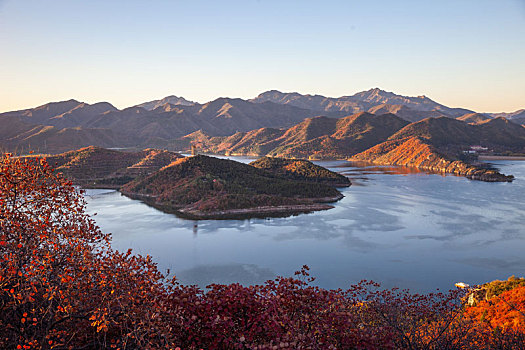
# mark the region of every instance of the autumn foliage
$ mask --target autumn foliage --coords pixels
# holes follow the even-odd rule
[[[150,258],[112,250],[109,235],[102,233],[91,218],[85,214],[85,204],[81,193],[39,158],[19,159],[4,155],[0,162],[0,348],[5,349],[220,349],[476,349],[483,348],[520,349],[525,342],[523,314],[525,296],[523,286],[504,292],[496,300],[465,308],[465,291],[420,295],[398,290],[384,290],[372,282],[363,282],[344,290],[327,290],[313,286],[306,266],[293,277],[277,279],[258,286],[212,285],[205,291],[193,286],[185,286],[164,277]]]
[[[525,286],[519,286],[493,297],[488,300],[483,300],[474,307],[467,308],[467,315],[480,322],[490,328],[499,328],[505,330],[519,331],[523,332],[525,329]]]
[[[27,348],[57,349],[64,348],[109,348],[114,343],[123,348],[128,344],[139,347],[149,344],[156,328],[147,322],[153,322],[155,310],[142,306],[154,304],[156,296],[163,292],[161,276],[150,259],[112,251],[109,243],[110,237],[99,230],[92,219],[85,214],[83,197],[68,181],[55,174],[46,162],[38,158],[18,160],[4,155],[0,167],[0,349]]]

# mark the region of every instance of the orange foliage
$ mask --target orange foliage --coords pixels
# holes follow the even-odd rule
[[[480,322],[488,325],[492,328],[500,328],[504,330],[510,330],[525,333],[525,286],[519,286],[511,290],[493,297],[489,300],[480,301],[476,306],[466,308],[466,315]]]

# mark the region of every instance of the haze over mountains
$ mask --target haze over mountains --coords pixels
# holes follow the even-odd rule
[[[282,147],[277,153],[288,154],[300,153],[309,154],[317,147],[324,147],[339,156],[338,152],[344,149],[344,154],[359,152],[384,140],[410,122],[417,122],[427,118],[458,118],[466,123],[482,123],[500,115],[478,114],[469,110],[444,106],[424,96],[414,97],[401,96],[375,88],[349,96],[333,98],[316,95],[303,95],[296,93],[284,93],[274,90],[263,93],[253,99],[221,98],[202,104],[191,102],[181,97],[171,96],[120,110],[106,102],[89,104],[73,100],[49,103],[35,108],[0,114],[0,146],[8,150],[31,150],[50,153],[57,153],[91,145],[106,147],[172,147],[200,139],[231,136],[230,143],[243,139],[245,149],[250,142],[260,148],[260,153]],[[504,115],[516,123],[525,122],[525,109]],[[359,117],[349,116],[360,112],[369,112]],[[364,118],[368,120],[358,127],[359,121]],[[348,131],[349,125],[357,130]],[[384,117],[376,118],[371,115]]]

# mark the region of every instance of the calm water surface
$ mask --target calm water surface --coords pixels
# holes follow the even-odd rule
[[[459,281],[475,284],[496,279],[505,279],[511,275],[523,276],[525,271],[525,161],[492,161],[503,173],[515,175],[514,183],[486,183],[458,177],[411,173],[400,174],[390,168],[358,167],[344,161],[316,162],[350,177],[355,185],[341,190],[345,197],[330,210],[286,218],[240,220],[190,221],[157,210],[113,191],[91,190],[87,191],[88,209],[102,230],[113,234],[113,246],[121,251],[131,248],[137,253],[152,255],[163,272],[168,269],[184,283],[205,286],[211,283],[240,282],[246,284],[260,283],[277,275],[290,276],[304,264],[309,265],[316,284],[326,288],[344,288],[363,279],[372,279],[387,287],[396,286],[422,292],[451,288]],[[250,158],[235,158],[246,163]]]

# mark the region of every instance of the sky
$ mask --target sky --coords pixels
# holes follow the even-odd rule
[[[449,107],[462,107],[481,112],[509,112],[525,107],[525,0],[459,0],[375,1],[353,0],[340,1],[276,0],[189,0],[183,1],[137,0],[0,0],[0,112],[34,107],[48,102],[75,99],[89,103],[108,101],[120,109],[173,94],[198,102],[206,102],[219,97],[251,98],[270,89],[338,97],[377,87],[403,95],[414,96],[424,95]]]

